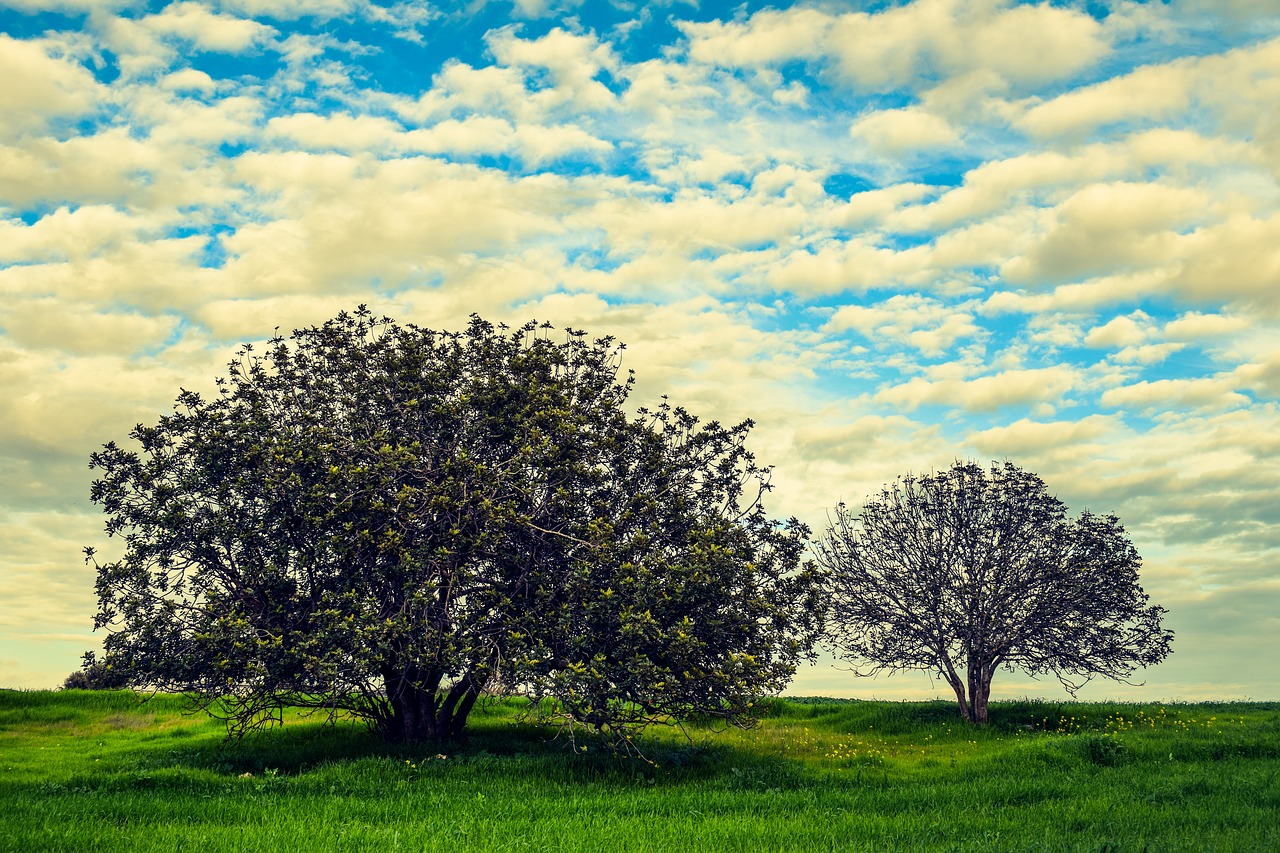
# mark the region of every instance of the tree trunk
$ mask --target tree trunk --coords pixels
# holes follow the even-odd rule
[[[457,740],[462,738],[467,718],[473,707],[479,695],[481,688],[478,684],[472,686],[464,695],[454,715],[454,719],[451,725],[449,733],[450,738]]]
[[[965,688],[962,682],[957,679],[951,685],[956,695],[960,716],[967,721],[972,721],[972,713],[966,695]]]
[[[961,717],[968,722],[973,720],[970,707],[966,697],[965,687],[948,656],[943,655],[941,658],[943,663],[942,674],[955,693]]]
[[[384,672],[384,683],[391,714],[379,722],[379,727],[386,738],[393,741],[419,741],[435,735],[436,696],[435,690],[422,683],[415,669],[402,672]]]
[[[436,718],[437,737],[442,740],[448,739],[457,740],[462,738],[467,717],[472,709],[487,678],[487,674],[473,670],[468,672],[454,684],[438,707]]]
[[[977,725],[986,725],[988,721],[988,703],[992,673],[989,668],[980,664],[970,664],[968,670],[969,700],[971,713],[969,719]]]
[[[464,675],[442,697],[438,692],[442,674],[434,673],[423,679],[417,669],[411,669],[404,672],[384,671],[384,681],[390,713],[377,720],[378,728],[388,740],[407,742],[434,740],[438,742],[462,740],[467,719],[487,679],[487,672],[471,671]]]

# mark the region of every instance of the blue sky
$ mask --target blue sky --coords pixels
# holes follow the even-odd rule
[[[88,453],[167,410],[179,388],[209,386],[239,342],[322,321],[361,302],[403,321],[458,328],[471,312],[516,323],[533,317],[625,340],[640,404],[668,395],[709,420],[755,419],[753,449],[776,468],[772,510],[821,526],[834,503],[856,503],[900,473],[945,467],[958,458],[1009,459],[1038,474],[1073,508],[1120,514],[1145,560],[1143,583],[1177,632],[1174,654],[1139,686],[1092,684],[1083,695],[1132,698],[1277,698],[1280,585],[1280,180],[1280,14],[1271,0],[1020,2],[1013,0],[809,3],[486,2],[435,4],[363,0],[0,0],[0,349],[0,686],[52,686],[92,647],[93,580],[79,549],[103,541],[100,516],[88,502]],[[937,687],[918,677],[857,681],[828,662],[798,675],[794,692],[888,697],[933,696]],[[1006,674],[994,684],[998,696],[1061,695],[1059,686]]]

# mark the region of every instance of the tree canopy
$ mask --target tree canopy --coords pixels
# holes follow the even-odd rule
[[[1127,679],[1138,668],[1156,664],[1168,654],[1173,633],[1162,628],[1163,607],[1151,605],[1138,582],[1139,555],[1116,517],[1084,513],[1072,520],[1040,478],[1007,462],[986,470],[974,463],[957,463],[949,470],[921,476],[906,475],[867,500],[859,513],[838,505],[830,527],[816,545],[818,562],[830,572],[830,635],[835,648],[864,672],[923,670],[939,676],[953,688],[962,717],[985,724],[992,677],[1001,666],[1035,675],[1053,673],[1071,693],[1094,676]]]
[[[185,692],[240,732],[275,720],[286,705],[356,715],[392,739],[457,738],[482,690],[498,688],[549,699],[567,724],[586,724],[624,739],[649,722],[696,713],[743,723],[760,695],[781,690],[816,639],[817,569],[803,562],[807,528],[770,519],[762,503],[770,475],[744,447],[750,422],[729,429],[666,403],[632,416],[624,410],[633,379],[619,374],[622,345],[571,330],[555,341],[548,326],[499,327],[475,317],[463,332],[438,332],[376,318],[363,308],[318,326],[275,337],[260,354],[244,345],[210,399],[183,389],[171,414],[131,432],[135,448],[109,443],[92,456],[92,498],[107,514],[107,534],[124,539],[123,557],[102,562],[86,548],[98,571],[96,627],[106,628],[105,660],[140,686]]]

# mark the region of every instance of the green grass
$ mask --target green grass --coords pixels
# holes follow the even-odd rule
[[[642,740],[652,763],[618,758],[588,739],[574,755],[551,732],[518,722],[516,702],[494,703],[475,714],[468,745],[440,756],[434,748],[396,748],[381,743],[356,725],[325,726],[304,720],[229,743],[216,721],[181,714],[182,700],[161,695],[141,705],[131,692],[0,692],[0,850],[136,851],[523,850],[793,850],[1266,851],[1280,849],[1280,703],[1162,705],[998,703],[986,730],[967,727],[943,702],[770,701],[760,726],[750,731],[662,730]]]

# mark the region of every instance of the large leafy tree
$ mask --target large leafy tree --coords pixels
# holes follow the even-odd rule
[[[107,533],[124,539],[123,557],[97,564],[98,627],[107,628],[105,659],[139,685],[185,692],[240,731],[274,721],[286,705],[356,715],[392,739],[458,738],[481,691],[498,687],[552,700],[561,717],[627,738],[640,726],[694,712],[744,722],[758,696],[781,689],[816,638],[816,568],[801,564],[808,531],[797,522],[772,522],[761,503],[769,475],[743,446],[750,423],[728,429],[666,404],[630,417],[624,409],[632,379],[619,377],[620,345],[572,331],[555,340],[547,326],[500,327],[475,318],[464,332],[443,333],[375,318],[364,308],[274,340],[260,354],[246,344],[210,399],[183,390],[173,413],[133,431],[134,449],[110,443],[92,456],[93,498],[107,513]]]
[[[954,691],[963,718],[985,724],[992,677],[1000,667],[1037,674],[1053,673],[1072,693],[1095,675],[1125,680],[1138,668],[1156,664],[1168,654],[1173,633],[1162,628],[1163,607],[1151,605],[1138,582],[1139,556],[1117,518],[1084,512],[1073,520],[1040,478],[1006,462],[986,470],[973,463],[958,463],[948,470],[921,476],[904,476],[867,501],[859,513],[838,505],[829,528],[817,544],[818,562],[830,571],[830,635],[836,648],[865,672],[923,670],[940,676]]]

